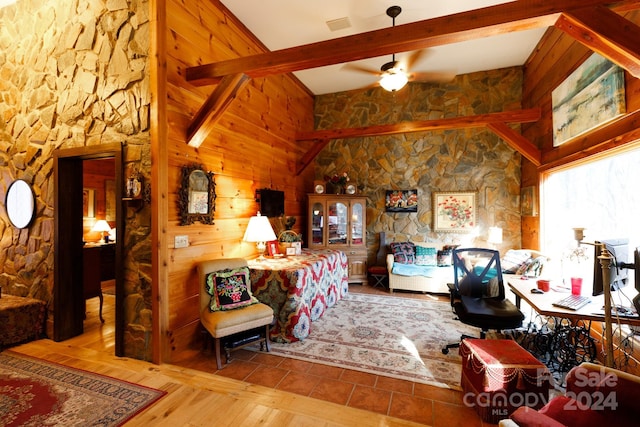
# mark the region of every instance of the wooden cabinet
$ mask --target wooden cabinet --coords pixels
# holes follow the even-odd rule
[[[310,194],[308,204],[308,225],[307,234],[309,242],[307,246],[311,249],[334,249],[343,251],[347,256],[349,264],[349,282],[367,284],[366,214],[366,198],[361,196],[339,195],[325,194],[327,195]]]

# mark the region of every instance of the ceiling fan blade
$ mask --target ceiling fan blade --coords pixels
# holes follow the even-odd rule
[[[452,81],[456,76],[456,72],[447,71],[445,72],[419,72],[411,73],[410,77],[410,81],[418,82],[437,83],[446,83]]]
[[[422,49],[410,53],[407,58],[404,62],[406,66],[406,71],[411,71],[416,63],[420,60],[425,58],[428,54],[428,49]]]
[[[370,74],[378,76],[381,74],[380,70],[373,69],[360,66],[355,64],[350,63],[346,63],[342,68],[343,70],[352,71]]]

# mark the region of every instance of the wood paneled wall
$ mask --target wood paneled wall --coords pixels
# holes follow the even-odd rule
[[[542,117],[538,122],[522,125],[522,134],[541,149],[543,154],[543,167],[537,168],[523,158],[522,173],[522,186],[538,186],[540,170],[546,169],[551,165],[558,166],[565,162],[578,159],[612,147],[612,145],[603,145],[597,149],[593,148],[600,142],[599,137],[594,135],[577,138],[557,148],[553,148],[551,91],[559,84],[587,58],[592,52],[574,39],[553,27],[548,30],[543,39],[524,66],[523,108],[541,107]],[[540,226],[538,217],[522,217],[522,247],[539,248],[539,236]],[[627,73],[625,74],[627,112],[640,111],[640,81]],[[640,10],[624,14],[625,18],[640,25]],[[613,137],[625,132],[622,128],[614,124],[606,132]]]
[[[166,13],[166,22],[158,22],[158,29],[165,35],[166,53],[160,54],[159,63],[166,61],[166,78],[157,81],[159,93],[166,92],[166,105],[157,104],[157,117],[166,116],[166,129],[157,133],[157,157],[166,156],[168,163],[166,176],[160,176],[160,186],[166,186],[166,204],[158,203],[156,210],[166,209],[167,223],[157,225],[160,259],[166,259],[166,265],[160,265],[159,298],[167,302],[161,309],[169,317],[162,327],[162,360],[169,361],[178,353],[194,346],[200,346],[199,319],[199,293],[201,287],[196,278],[196,265],[199,260],[224,257],[249,257],[255,254],[255,245],[241,242],[249,218],[259,210],[254,191],[263,187],[285,191],[285,214],[297,217],[297,229],[303,224],[305,195],[312,187],[312,169],[296,177],[296,165],[307,148],[295,142],[295,131],[313,130],[313,96],[294,77],[285,75],[253,80],[239,94],[200,148],[191,148],[185,143],[187,127],[198,110],[215,87],[195,87],[185,81],[184,72],[186,67],[262,52],[266,49],[239,23],[234,20],[218,0],[196,0],[188,2],[168,0],[165,11],[160,10],[155,13],[161,20]],[[215,225],[180,226],[177,204],[181,167],[193,163],[202,164],[204,168],[213,172],[216,185]],[[173,244],[175,235],[188,235],[189,247],[174,249]],[[160,189],[153,193],[162,197],[164,191]]]

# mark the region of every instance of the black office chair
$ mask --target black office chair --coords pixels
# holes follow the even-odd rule
[[[487,330],[494,330],[498,331],[519,328],[522,324],[524,316],[512,302],[505,298],[505,291],[502,274],[499,251],[485,248],[463,248],[453,250],[454,283],[450,285],[451,304],[456,315],[461,322],[481,329],[481,338],[485,338]],[[442,350],[443,354],[447,354],[451,348],[458,348],[461,342],[445,345]],[[472,337],[463,335],[460,340]]]

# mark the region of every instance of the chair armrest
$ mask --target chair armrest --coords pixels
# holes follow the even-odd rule
[[[542,426],[547,427],[566,427],[565,425],[557,421],[552,418],[533,409],[525,406],[521,406],[511,414],[510,419],[514,422],[516,426],[523,427],[538,427]]]
[[[387,268],[390,275],[392,272],[394,262],[394,258],[393,254],[387,254],[386,256],[386,260]]]

